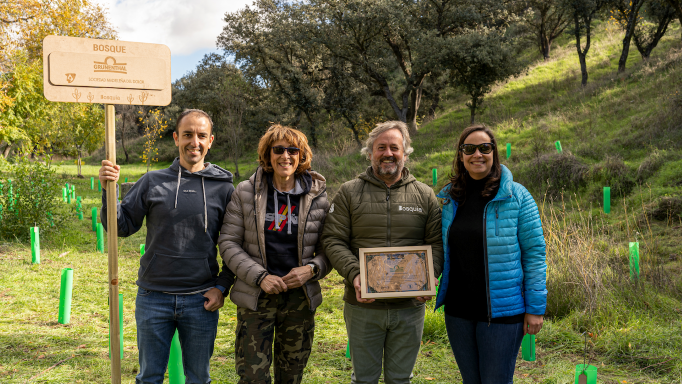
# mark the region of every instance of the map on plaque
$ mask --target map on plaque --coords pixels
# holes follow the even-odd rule
[[[418,246],[412,247],[366,248],[360,249],[360,259],[362,298],[386,298],[431,296],[435,295],[433,264],[430,246]]]
[[[50,101],[65,102],[148,105],[161,106],[170,104],[171,98],[170,50],[166,45],[95,39],[55,36],[47,36],[43,43],[44,96]]]

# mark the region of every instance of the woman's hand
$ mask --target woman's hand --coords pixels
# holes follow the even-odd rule
[[[262,280],[260,284],[261,289],[269,294],[278,294],[287,291],[287,286],[280,277],[273,275],[266,275]]]
[[[303,266],[294,268],[286,275],[281,279],[286,285],[288,289],[292,289],[300,287],[313,277],[313,272],[311,266]]]
[[[527,334],[535,335],[541,330],[543,322],[543,315],[535,315],[526,313],[524,319],[524,325],[523,327],[524,331],[524,335]]]

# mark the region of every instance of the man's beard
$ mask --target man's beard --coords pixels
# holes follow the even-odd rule
[[[377,163],[373,164],[373,170],[377,176],[385,176],[394,177],[400,174],[404,167],[404,159],[398,161],[393,155],[388,157],[381,157]],[[384,160],[392,160],[394,163],[392,169],[385,169],[382,167]]]

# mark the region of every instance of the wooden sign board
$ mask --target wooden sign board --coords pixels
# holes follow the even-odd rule
[[[69,102],[165,106],[171,103],[171,65],[170,50],[166,45],[96,39],[56,36],[47,36],[43,42],[44,95],[48,100],[58,102]]]

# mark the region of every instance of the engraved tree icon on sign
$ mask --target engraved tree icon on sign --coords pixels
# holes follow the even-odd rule
[[[72,94],[72,95],[76,100],[77,103],[79,99],[82,95],[83,94],[79,92],[77,88],[76,88]]]
[[[130,103],[131,105],[134,100],[134,96],[132,94],[129,94],[128,98],[127,96],[127,100],[129,101],[129,105]]]
[[[139,96],[139,98],[142,104],[146,101],[149,95],[149,92],[145,91],[143,91]]]
[[[94,99],[95,96],[91,93],[89,92],[87,96],[88,99],[90,103],[92,103]]]

